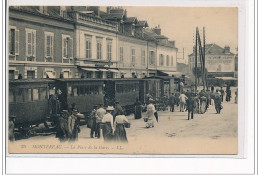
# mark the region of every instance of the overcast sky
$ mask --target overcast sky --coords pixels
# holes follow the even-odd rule
[[[201,32],[202,37],[202,29],[204,25],[206,32],[206,44],[215,43],[222,47],[226,46],[230,46],[231,52],[236,53],[236,49],[238,45],[238,13],[237,8],[233,7],[167,7],[122,7],[127,10],[127,16],[129,17],[134,16],[138,18],[138,20],[147,20],[149,27],[152,28],[160,24],[162,30],[162,34],[168,37],[172,40],[176,40],[176,45],[180,52],[182,52],[183,48],[185,49],[185,59],[187,59],[187,55],[191,54],[194,43],[193,38],[195,31],[197,25]],[[182,57],[182,53],[179,52],[179,57]]]

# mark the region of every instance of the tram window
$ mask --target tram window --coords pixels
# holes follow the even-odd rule
[[[40,101],[41,100],[47,99],[47,92],[46,88],[39,88]]]
[[[99,94],[103,94],[103,90],[102,86],[98,86],[99,92]]]
[[[23,88],[22,90],[21,88],[17,90],[16,93],[16,102],[23,102]]]
[[[94,90],[93,88],[93,92],[96,96],[98,93],[98,86],[95,85],[93,86]]]
[[[35,101],[39,100],[39,92],[38,88],[36,89],[35,87],[33,90],[33,101]]]
[[[91,85],[90,88],[90,94],[94,94],[94,86]]]
[[[70,86],[69,85],[67,91],[68,95],[72,96],[72,87]]]
[[[24,99],[25,102],[32,101],[32,89],[24,89],[24,91],[25,101]]]
[[[84,86],[79,86],[79,96],[84,96],[85,92],[85,90]]]
[[[119,93],[119,84],[116,84],[116,92]]]
[[[78,96],[78,88],[77,87],[73,87],[73,96]]]
[[[85,88],[85,92],[88,96],[90,93],[90,88],[91,87],[87,86]]]
[[[14,102],[14,90],[13,89],[9,89],[9,102],[11,102],[9,103]]]

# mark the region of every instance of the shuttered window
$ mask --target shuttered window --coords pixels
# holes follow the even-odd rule
[[[53,46],[54,38],[54,34],[50,32],[45,32],[45,61],[48,62],[52,62],[53,60]]]
[[[18,30],[15,28],[11,28],[9,31],[9,54],[14,55],[19,55],[19,30]]]
[[[71,37],[67,35],[62,35],[62,48],[63,62],[66,63],[70,63],[73,58],[73,41],[72,37]]]
[[[27,61],[35,61],[36,55],[36,30],[28,29],[26,29],[26,51]]]

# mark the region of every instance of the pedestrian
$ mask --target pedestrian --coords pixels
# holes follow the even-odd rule
[[[214,99],[215,107],[217,114],[220,114],[221,109],[223,108],[221,104],[222,100],[221,102],[221,96],[218,89],[217,91],[216,89],[216,93],[214,95]]]
[[[96,122],[97,118],[97,113],[98,105],[94,105],[94,107],[92,111],[91,112],[89,120],[91,132],[90,133],[90,137],[93,138],[94,138],[94,136],[93,136],[95,132],[95,138],[96,136],[97,138],[96,126],[97,120]]]
[[[226,101],[229,102],[231,98],[231,91],[230,86],[227,86],[226,93]]]
[[[100,132],[102,120],[105,114],[106,114],[106,110],[103,108],[103,104],[99,104],[99,108],[97,110],[96,115],[97,113],[96,118],[97,116],[96,121],[96,125],[95,136],[98,138],[100,138]]]
[[[188,119],[189,121],[191,117],[192,120],[194,117],[194,110],[195,104],[194,106],[195,103],[193,95],[191,94],[187,100],[187,104],[186,111],[188,111]]]
[[[13,142],[14,140],[15,142],[14,128],[15,130],[15,122],[16,116],[12,115],[9,116],[9,121],[8,126],[9,124],[8,135],[9,141]]]
[[[180,104],[180,112],[184,112],[186,103],[186,100],[189,98],[183,93],[179,96]]]
[[[119,101],[116,101],[115,103],[115,107],[113,113],[113,121],[114,121],[116,116],[120,113],[123,113],[124,112],[122,107],[119,103]]]
[[[150,104],[148,105],[147,106],[147,111],[144,119],[146,123],[146,128],[154,127],[154,123],[155,117],[154,113],[156,112],[155,107],[153,104],[153,102],[154,101],[150,100]]]
[[[211,92],[214,93],[214,87],[212,83],[211,88]]]
[[[80,118],[77,116],[78,112],[76,109],[74,109],[68,119],[68,123],[69,137],[69,141],[74,141],[78,140],[78,133],[80,132],[80,128],[79,124],[80,122]]]
[[[61,142],[63,142],[67,140],[69,135],[68,122],[69,114],[68,110],[63,110],[59,118],[59,123],[57,129],[56,137],[58,137]]]
[[[142,103],[138,100],[140,99],[136,98],[136,101],[134,105],[135,107],[135,111],[134,116],[135,114],[135,119],[139,119],[142,118]]]
[[[207,105],[206,109],[207,107],[208,109],[209,105],[211,105],[211,92],[208,88],[206,91]]]
[[[69,108],[69,113],[72,114],[73,112],[73,110],[75,110],[79,112],[77,107],[76,103],[72,103],[71,106],[70,110]]]
[[[179,104],[179,100],[180,92],[178,91],[176,91],[174,95],[175,95],[175,103],[177,106],[178,108]]]
[[[170,112],[174,112],[175,98],[174,94],[173,92],[169,99]]]
[[[200,113],[202,113],[202,114],[206,112],[207,108],[207,100],[206,93],[204,89],[203,88],[199,94],[200,104]]]
[[[103,137],[105,142],[108,142],[113,140],[114,127],[113,126],[114,122],[113,124],[113,116],[112,114],[114,110],[114,107],[112,106],[108,106],[106,110],[106,114],[104,116],[102,120],[102,129]]]
[[[128,120],[126,117],[123,113],[123,111],[122,113],[120,110],[119,115],[116,116],[114,124],[115,129],[114,136],[114,140],[118,142],[128,142],[127,137],[127,135],[125,129],[125,124],[130,122]]]
[[[222,86],[221,87],[220,91],[221,95],[221,97],[222,103],[224,98],[225,93]]]

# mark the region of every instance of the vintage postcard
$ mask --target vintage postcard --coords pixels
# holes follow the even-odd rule
[[[8,86],[6,125],[8,129],[8,154],[37,153],[122,154],[146,154],[170,155],[183,154],[238,155],[238,149],[238,7],[200,7],[112,6],[8,6],[7,54]]]

